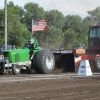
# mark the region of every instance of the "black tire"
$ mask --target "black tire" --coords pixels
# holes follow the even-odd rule
[[[100,70],[100,57],[97,57],[96,60],[96,68],[99,72]]]
[[[20,74],[21,70],[19,65],[18,64],[14,64],[12,67],[12,72],[15,76],[16,75]]]
[[[4,63],[2,61],[0,64],[0,75],[3,75],[4,73]]]
[[[55,63],[54,56],[50,51],[51,50],[41,50],[35,54],[33,59],[34,71],[35,69],[36,73],[43,74],[49,74],[53,72],[55,67]]]

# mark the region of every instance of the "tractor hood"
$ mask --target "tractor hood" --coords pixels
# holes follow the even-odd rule
[[[10,53],[22,53],[29,52],[31,51],[27,48],[22,48],[24,49],[20,49],[8,50],[3,53],[9,52]]]
[[[29,61],[30,57],[29,52],[31,51],[27,48],[22,48],[24,49],[18,49],[12,50],[8,50],[4,52],[3,51],[4,57],[5,58],[9,59],[9,61],[10,63],[19,62]]]

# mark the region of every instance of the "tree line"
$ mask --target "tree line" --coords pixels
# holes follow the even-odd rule
[[[20,7],[19,5],[15,5],[11,0],[7,5],[7,21],[8,25],[7,26],[8,40],[8,44],[14,45],[18,48],[19,48],[23,47],[27,40],[29,38],[33,36],[37,37],[38,41],[40,46],[44,48],[55,49],[62,49],[60,48],[71,49],[72,47],[73,46],[78,45],[87,47],[88,45],[88,34],[89,26],[94,25],[100,22],[100,7],[98,7],[95,9],[91,11],[88,11],[88,16],[82,19],[79,15],[68,15],[64,16],[61,11],[55,10],[46,11],[36,3],[30,2],[24,5],[24,7]],[[44,19],[46,20],[49,27],[49,31],[47,32],[41,32],[33,33],[32,35],[32,18],[36,20],[40,19]],[[4,10],[0,9],[0,45],[3,45],[4,43]]]

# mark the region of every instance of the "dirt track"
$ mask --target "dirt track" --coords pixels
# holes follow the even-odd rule
[[[67,77],[67,75],[66,75],[63,77],[57,76],[57,78],[50,79],[46,78],[48,79],[43,78],[45,79],[41,79],[35,80],[38,75],[24,75],[14,76],[10,75],[12,76],[1,76],[0,79],[0,100],[100,100],[100,76],[86,77]],[[19,77],[20,79],[22,76],[22,79],[28,78],[28,77],[32,79],[33,77],[33,80],[29,80],[19,81]],[[6,81],[6,79],[9,81],[4,82],[2,79],[4,78]],[[11,79],[16,79],[15,81],[11,82],[9,82],[13,80]]]

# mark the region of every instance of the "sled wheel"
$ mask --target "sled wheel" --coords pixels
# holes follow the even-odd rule
[[[21,70],[19,65],[18,64],[14,64],[12,67],[12,73],[15,75],[20,74],[20,72]]]
[[[99,72],[100,70],[100,57],[97,57],[96,62],[96,67]]]
[[[48,74],[53,72],[55,67],[55,63],[54,56],[51,52],[50,50],[41,50],[35,54],[34,57],[33,61],[35,72],[36,70],[36,73]]]

